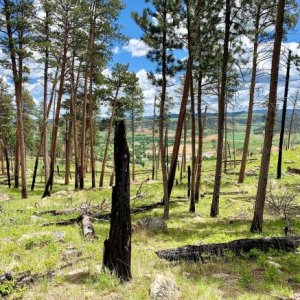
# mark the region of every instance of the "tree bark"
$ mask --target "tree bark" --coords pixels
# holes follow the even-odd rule
[[[107,136],[106,141],[105,149],[102,161],[102,168],[99,183],[99,187],[103,187],[103,184],[105,172],[106,162],[109,148],[110,140],[111,133],[114,121],[115,121],[115,112],[116,108],[119,89],[117,89],[116,95],[113,101],[112,114],[110,120]]]
[[[200,71],[198,82],[198,134],[198,150],[196,162],[196,176],[195,187],[194,191],[195,195],[194,197],[195,199],[195,203],[199,203],[200,186],[201,182],[202,164],[203,143],[203,131],[202,110],[201,112],[202,104],[202,74]]]
[[[135,179],[135,126],[134,109],[134,103],[132,103],[131,121],[132,140],[132,181],[136,180]]]
[[[67,29],[66,29],[65,28],[63,43],[63,53],[61,63],[61,71],[60,82],[56,107],[55,118],[52,130],[51,152],[50,159],[50,166],[49,175],[45,188],[44,192],[42,197],[44,198],[45,197],[50,196],[50,188],[52,187],[53,183],[56,154],[56,149],[58,129],[59,125],[60,113],[62,98],[64,90],[65,74],[67,58],[68,48],[68,36]],[[67,28],[67,24],[65,24],[65,27]],[[64,22],[67,23],[67,21]]]
[[[268,105],[268,109],[265,130],[264,146],[262,155],[259,179],[255,205],[255,210],[253,220],[251,227],[251,232],[262,232],[263,215],[266,193],[271,152],[274,131],[275,117],[276,113],[277,93],[278,79],[280,56],[283,33],[284,12],[285,6],[285,0],[279,0],[278,4],[277,13],[275,36],[274,46],[273,51],[272,64],[270,84],[270,89]]]
[[[177,123],[175,135],[175,139],[173,148],[172,152],[170,168],[168,182],[168,197],[170,198],[172,191],[175,177],[179,151],[181,142],[182,130],[184,126],[184,137],[183,156],[185,160],[186,144],[186,110],[188,99],[190,86],[191,70],[191,63],[189,59],[185,78],[184,82],[184,86],[180,110]],[[184,161],[183,166],[185,166],[185,162]],[[185,167],[184,168],[183,172],[185,171]]]
[[[160,109],[159,132],[160,151],[161,165],[162,174],[163,190],[163,196],[164,208],[163,219],[169,219],[169,204],[168,179],[166,161],[165,157],[164,134],[164,129],[165,107],[166,98],[167,78],[167,49],[166,45],[167,41],[167,30],[164,26],[162,36],[163,34],[162,43],[162,87],[161,98]],[[164,5],[163,14],[163,21],[165,25],[167,22],[167,0],[163,0],[163,7]]]
[[[260,16],[260,6],[258,6],[255,24],[255,31],[254,44],[253,53],[252,72],[250,90],[249,102],[247,122],[245,137],[242,158],[239,176],[238,183],[242,183],[244,182],[246,167],[249,148],[249,144],[250,140],[252,123],[254,104],[255,91],[256,83],[257,68],[258,62],[257,64],[258,58],[258,40],[259,36]]]
[[[121,121],[116,121],[115,126],[114,155],[116,179],[116,184],[113,188],[112,198],[111,219],[111,223],[109,235],[109,239],[105,240],[104,245],[103,266],[113,272],[119,277],[121,281],[129,281],[131,278],[131,227],[130,204],[130,179],[129,154],[126,138],[125,120]]]
[[[71,118],[68,123],[69,123],[68,129],[66,135],[67,133],[66,146],[66,154],[65,171],[65,185],[69,185],[70,177],[70,173],[72,154],[72,138],[73,122],[72,118]],[[72,104],[70,102],[70,115],[71,113],[71,108]]]
[[[277,174],[277,179],[281,179],[282,165],[283,144],[284,140],[285,128],[286,118],[287,104],[289,89],[290,70],[291,64],[291,60],[292,52],[293,51],[289,50],[287,64],[287,69],[285,87],[284,98],[283,103],[282,116],[281,125],[280,138],[278,152]]]
[[[19,144],[22,183],[21,192],[22,198],[25,199],[28,197],[27,190],[26,165],[26,161],[25,144],[24,135],[23,112],[22,84],[23,78],[23,57],[22,53],[23,41],[23,34],[22,29],[19,35],[18,39],[20,53],[18,59],[18,68],[17,65],[17,57],[14,39],[13,36],[13,32],[11,16],[11,4],[9,0],[4,0],[4,4],[6,27],[7,31],[8,43],[8,47],[10,55],[12,67],[13,79],[14,83],[16,100],[17,112],[17,120],[18,118],[17,127],[17,136]]]
[[[18,189],[19,187],[19,177],[20,159],[19,144],[18,133],[18,129],[16,132],[16,140],[15,153],[15,157],[14,174],[14,188]],[[19,126],[18,124],[17,127]]]
[[[41,137],[39,143],[37,152],[35,160],[34,170],[32,179],[31,190],[32,191],[34,190],[37,173],[39,161],[39,159],[41,151],[44,141],[45,140],[44,135],[46,131],[43,129],[41,132]],[[57,84],[59,69],[60,62],[61,60],[61,56],[59,59],[59,62],[55,73],[54,80],[52,84],[52,89],[51,93],[50,100],[47,107],[47,115],[46,120],[48,125],[48,120],[52,105],[53,101],[56,101],[54,100],[55,94],[55,89]],[[47,156],[48,168],[49,166],[48,157],[48,153],[47,155]],[[46,179],[45,181],[45,186],[46,184]]]
[[[211,211],[210,216],[214,217],[218,216],[219,212],[219,201],[221,184],[222,170],[223,143],[224,133],[224,127],[225,105],[226,94],[227,82],[227,70],[229,55],[229,47],[230,29],[231,5],[231,0],[226,0],[225,25],[225,31],[224,46],[223,55],[222,70],[221,87],[221,91],[218,106],[218,137],[217,158],[215,176],[214,192],[212,200]]]
[[[292,115],[291,117],[289,129],[288,138],[288,143],[287,148],[290,149],[291,143],[290,145],[291,140],[291,136],[293,127],[293,125],[295,114],[297,102],[298,100],[299,92],[297,92],[293,105]]]

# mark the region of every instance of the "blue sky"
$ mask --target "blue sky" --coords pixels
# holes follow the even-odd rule
[[[144,0],[123,0],[126,6],[126,7],[122,12],[119,21],[123,28],[122,31],[129,39],[140,39],[142,35],[142,32],[139,27],[133,20],[131,17],[131,12],[134,11],[141,13],[142,11],[147,5]],[[120,47],[120,52],[114,55],[113,63],[119,62],[124,63],[129,63],[129,66],[132,71],[136,72],[142,69],[153,70],[154,66],[145,56],[137,57],[132,57],[132,54],[123,50],[121,45]],[[287,42],[300,42],[300,21],[299,21],[294,31],[289,33],[287,40]],[[299,5],[300,7],[300,0],[298,0]]]
[[[135,23],[131,17],[131,12],[134,11],[141,13],[144,8],[148,6],[144,0],[123,0],[126,6],[126,7],[122,12],[119,21],[123,28],[122,31],[129,39],[129,43],[122,45],[116,45],[115,52],[111,65],[117,62],[124,63],[128,63],[131,71],[136,72],[140,80],[140,84],[144,92],[145,100],[145,114],[148,115],[152,113],[153,102],[155,91],[151,83],[147,78],[147,71],[155,71],[155,64],[146,59],[147,47],[140,39],[143,33],[139,27]],[[300,55],[300,49],[296,49],[300,40],[300,20],[295,29],[291,32],[289,34],[285,42],[287,46],[291,48]],[[249,89],[247,81],[240,89],[238,92],[238,96],[243,110],[247,108]],[[295,92],[300,86],[300,73],[294,69],[292,73],[292,79],[291,94]],[[285,72],[284,68],[281,68],[281,72],[282,78],[279,83],[278,92],[280,98],[283,93],[284,85],[284,81],[283,79]],[[258,83],[258,86],[262,88],[265,92],[262,98],[264,98],[268,92],[269,85],[269,81],[266,80]],[[212,107],[216,107],[217,102],[215,97],[207,97],[207,101]],[[270,61],[261,67],[268,73],[270,66]],[[250,56],[252,49],[252,44],[248,42],[248,50]],[[188,54],[180,52],[180,58],[185,56]],[[175,108],[174,112],[178,110],[178,104],[173,107]],[[263,99],[257,99],[257,102],[261,101]],[[176,99],[178,103],[181,99]],[[255,108],[260,108],[258,104]],[[300,7],[300,0],[298,0],[299,5]],[[250,78],[249,73],[248,76]]]

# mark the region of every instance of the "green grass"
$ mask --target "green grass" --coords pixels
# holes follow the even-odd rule
[[[56,217],[47,215],[41,216],[42,220],[33,220],[32,215],[37,211],[68,208],[79,205],[88,201],[94,204],[99,204],[105,199],[109,200],[111,196],[111,189],[107,188],[74,193],[71,200],[63,196],[41,199],[43,184],[39,178],[35,191],[29,193],[29,200],[20,200],[20,191],[0,186],[0,193],[6,193],[12,196],[14,200],[1,203],[0,222],[0,274],[10,271],[17,272],[30,270],[34,273],[43,273],[58,269],[63,263],[61,254],[68,246],[73,246],[82,251],[84,259],[64,271],[85,266],[90,267],[90,276],[75,284],[67,281],[62,275],[57,275],[54,281],[42,280],[31,286],[15,290],[11,284],[0,285],[0,292],[7,292],[11,298],[42,299],[49,297],[64,299],[148,299],[148,290],[154,275],[160,273],[173,277],[180,287],[183,299],[276,299],[276,297],[290,297],[300,289],[300,255],[296,253],[262,253],[255,251],[241,257],[235,257],[229,253],[224,258],[214,259],[204,264],[183,262],[179,263],[169,263],[158,258],[155,253],[156,250],[177,247],[189,244],[227,242],[235,239],[257,237],[249,232],[253,211],[257,181],[257,176],[247,177],[244,184],[238,185],[236,176],[224,175],[222,182],[222,191],[233,191],[240,190],[248,193],[231,196],[220,196],[220,216],[213,219],[209,217],[211,196],[204,196],[196,206],[196,214],[189,214],[189,203],[171,203],[170,218],[167,231],[155,233],[142,231],[133,234],[132,247],[132,268],[133,280],[126,284],[120,284],[116,277],[101,270],[104,240],[108,237],[109,222],[105,221],[94,222],[98,241],[87,241],[83,239],[79,225],[59,227],[51,226],[42,228],[43,223],[74,216]],[[132,206],[139,206],[160,201],[162,194],[161,182],[153,182],[142,187],[147,197],[132,202]],[[285,220],[273,217],[266,208],[263,232],[260,236],[282,236]],[[205,160],[203,170],[202,191],[212,191],[215,160]],[[284,161],[296,161],[291,166],[300,167],[300,149],[284,152]],[[300,176],[285,174],[279,182],[283,185],[299,186]],[[162,207],[149,212],[132,216],[133,223],[146,216],[162,217]],[[186,195],[186,177],[183,184],[174,187],[173,197]],[[56,176],[53,192],[72,188],[63,186],[63,177]],[[271,162],[270,179],[275,178],[277,156],[273,154]],[[131,187],[131,195],[135,194],[140,182],[147,177],[142,174]],[[23,234],[46,232],[45,236],[22,239]],[[65,238],[64,243],[57,241],[53,233],[58,231],[64,232]],[[300,234],[300,222],[298,217],[292,220],[295,233]],[[258,160],[248,164],[248,170],[256,167],[261,163],[258,155]],[[280,271],[270,264],[270,260],[280,264]],[[89,174],[87,174],[86,187],[90,186]],[[150,162],[144,167],[149,170]],[[32,160],[29,161],[29,170],[32,165]],[[284,172],[289,164],[284,164]],[[110,178],[105,178],[106,186]],[[138,170],[144,169],[138,165]],[[296,200],[300,203],[300,198]]]

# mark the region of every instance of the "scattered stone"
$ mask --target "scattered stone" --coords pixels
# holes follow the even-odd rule
[[[82,251],[79,250],[73,247],[68,247],[65,251],[61,253],[62,260],[66,261],[70,261],[81,256],[82,255]]]
[[[86,267],[83,268],[74,270],[73,270],[67,273],[63,274],[63,278],[64,276],[68,281],[73,282],[75,282],[83,278],[88,276],[90,273],[88,268]]]
[[[181,294],[180,290],[175,281],[171,278],[158,274],[155,278],[150,287],[150,291],[149,291],[151,299],[156,300],[175,300],[180,299]]]
[[[291,300],[300,300],[300,292],[296,293],[292,296]]]
[[[12,197],[9,195],[2,193],[0,193],[0,202],[3,202],[12,200]]]
[[[187,272],[184,272],[183,274],[186,278],[190,279],[192,276],[192,274]]]
[[[274,266],[277,270],[280,270],[281,269],[281,265],[280,264],[276,262],[271,260],[272,261],[268,261],[268,263],[270,266]]]
[[[134,226],[133,224],[133,231],[145,230],[154,231],[163,231],[167,230],[167,225],[165,221],[159,218],[153,217],[148,217],[138,221]]]
[[[11,238],[4,238],[0,240],[2,241],[1,242],[5,244],[13,241],[12,240]]]
[[[63,242],[61,243],[65,242],[65,234],[66,236],[65,232],[59,231],[55,231],[54,233],[53,231],[53,235],[59,242]]]

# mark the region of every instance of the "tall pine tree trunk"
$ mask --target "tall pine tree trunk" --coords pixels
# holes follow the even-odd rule
[[[225,23],[225,32],[224,45],[222,67],[221,90],[219,99],[218,110],[218,135],[217,154],[217,158],[215,175],[215,179],[213,195],[211,209],[211,217],[216,217],[219,213],[219,201],[221,184],[222,168],[223,147],[224,129],[225,105],[226,96],[227,80],[227,73],[229,54],[229,48],[230,28],[231,4],[231,0],[226,0]]]
[[[50,196],[50,190],[53,185],[54,174],[55,168],[56,152],[56,148],[58,131],[60,115],[60,111],[61,105],[64,89],[65,75],[67,59],[68,47],[68,34],[65,30],[64,36],[63,47],[63,53],[61,63],[61,71],[60,82],[56,107],[54,123],[53,125],[52,132],[51,148],[50,155],[50,167],[48,179],[45,188],[43,195],[43,198],[49,196]]]
[[[135,126],[134,109],[134,104],[132,103],[131,121],[132,140],[132,181],[136,180],[135,179]]]
[[[198,82],[198,112],[197,110],[198,118],[198,150],[196,162],[196,171],[195,192],[195,202],[198,203],[199,201],[199,196],[201,180],[202,167],[202,163],[203,143],[203,133],[202,112],[201,110],[202,106],[202,74],[200,71]]]
[[[250,140],[252,123],[254,104],[255,90],[256,84],[258,53],[258,39],[259,35],[260,17],[260,6],[258,6],[255,24],[255,33],[253,53],[251,84],[250,87],[250,92],[248,112],[247,123],[245,137],[242,157],[239,176],[238,183],[242,183],[244,182],[246,167],[249,148],[249,144]]]
[[[170,168],[168,182],[168,195],[170,198],[173,187],[176,171],[177,164],[181,141],[182,130],[184,126],[184,141],[183,156],[185,160],[186,142],[186,111],[189,93],[190,86],[191,70],[191,63],[189,59],[185,78],[184,82],[184,86],[179,115],[176,127],[175,139],[172,152]],[[185,162],[183,165],[185,166]]]
[[[21,175],[22,182],[21,193],[23,199],[26,199],[28,197],[27,192],[26,163],[25,143],[24,136],[23,111],[22,87],[23,73],[23,62],[22,49],[23,37],[21,32],[19,39],[19,47],[18,68],[17,65],[16,50],[13,35],[12,22],[11,17],[12,5],[9,0],[4,0],[4,9],[8,42],[8,48],[11,60],[13,77],[14,83],[16,100],[17,112],[17,120],[18,118],[17,127],[17,135],[19,146],[20,155]]]
[[[160,107],[159,135],[160,148],[161,168],[162,172],[163,192],[164,211],[163,216],[164,219],[169,219],[169,207],[168,186],[168,181],[166,161],[165,153],[164,136],[164,129],[165,107],[166,98],[167,78],[167,45],[166,47],[167,39],[167,32],[165,27],[162,34],[163,35],[162,44],[162,89]],[[164,9],[163,12],[163,20],[164,24],[167,24],[167,0],[163,0]]]
[[[16,138],[15,153],[15,157],[14,174],[14,188],[19,188],[19,176],[20,158],[19,145],[18,130],[16,132]],[[18,124],[17,127],[18,128]]]
[[[40,155],[42,147],[46,139],[44,138],[44,134],[48,134],[47,133],[43,127],[43,130],[41,130],[41,137],[39,143],[38,148],[35,159],[34,170],[32,179],[31,190],[32,191],[34,190],[37,173],[39,160]],[[55,90],[57,83],[58,79],[59,67],[61,60],[61,56],[59,59],[59,63],[57,67],[52,85],[50,100],[47,107],[46,122],[46,124],[42,125],[48,127],[48,120],[52,105],[55,95]],[[47,158],[48,168],[49,166],[48,155],[47,153]],[[45,181],[45,186],[46,184],[47,178]],[[48,149],[47,152],[48,153]]]
[[[299,91],[298,91],[295,98],[293,105],[292,115],[291,117],[288,136],[288,141],[287,148],[290,149],[291,136],[293,127],[294,120],[296,108],[299,94]]]
[[[112,129],[115,119],[115,114],[117,102],[118,95],[119,93],[119,89],[117,89],[115,99],[114,97],[113,103],[112,112],[109,125],[107,136],[106,140],[105,149],[102,161],[102,166],[99,183],[99,187],[103,187],[103,184],[105,172],[106,164],[108,153],[110,141],[111,133]]]
[[[289,89],[290,71],[291,61],[291,57],[292,53],[289,49],[287,64],[287,69],[285,87],[284,98],[283,103],[282,116],[281,125],[280,138],[278,152],[277,174],[277,179],[281,179],[282,161],[283,144],[284,140],[285,128],[286,118],[287,104]]]
[[[277,13],[275,36],[274,46],[273,51],[272,64],[270,84],[270,89],[268,105],[268,109],[265,130],[264,144],[261,162],[260,172],[257,191],[253,221],[251,227],[251,232],[262,232],[263,217],[264,207],[266,195],[266,191],[268,179],[268,175],[271,153],[274,130],[275,119],[276,113],[277,93],[278,79],[280,56],[283,33],[284,12],[285,8],[285,0],[279,0],[278,4]]]

